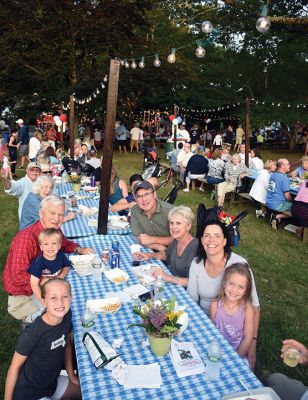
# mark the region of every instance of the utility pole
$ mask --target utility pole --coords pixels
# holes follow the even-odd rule
[[[103,158],[102,164],[101,185],[98,220],[98,234],[107,234],[108,213],[109,205],[110,183],[112,162],[113,150],[113,140],[115,125],[117,105],[120,61],[111,59],[110,64],[108,86],[107,106],[106,113],[106,122],[104,139]]]

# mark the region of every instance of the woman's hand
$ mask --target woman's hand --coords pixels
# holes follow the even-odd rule
[[[151,269],[151,275],[155,277],[156,278],[158,278],[158,276],[161,276],[163,280],[167,280],[165,278],[168,276],[161,267],[158,266]]]
[[[154,253],[135,252],[133,253],[132,254],[134,259],[139,260],[148,260],[152,258],[154,258]]]

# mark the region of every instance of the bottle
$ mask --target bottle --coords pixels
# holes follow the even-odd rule
[[[66,170],[64,170],[64,172],[62,174],[62,184],[66,184],[67,182],[67,175],[68,175]]]
[[[236,247],[238,247],[239,243],[239,237],[238,233],[237,226],[233,226],[234,235],[233,238],[233,245]]]
[[[85,307],[85,309],[82,316],[82,325],[84,332],[90,331],[93,330],[94,324],[94,316],[93,314],[88,307]]]
[[[117,242],[113,242],[112,245],[111,263],[111,268],[120,268],[120,260],[119,247],[119,243]]]
[[[91,179],[91,187],[96,187],[96,182],[95,177],[93,174],[90,179]]]
[[[205,371],[206,379],[209,380],[213,379],[218,379],[220,374],[221,362],[221,349],[216,341],[214,341],[207,347],[206,354],[206,366]]]
[[[164,282],[161,275],[159,275],[155,281],[154,284],[154,301],[159,300],[163,298],[164,286]]]

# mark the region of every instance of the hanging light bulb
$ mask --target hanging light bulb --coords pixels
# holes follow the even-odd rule
[[[159,54],[157,54],[155,55],[155,59],[153,63],[153,64],[155,67],[159,67],[161,66],[161,62],[159,58]]]
[[[204,48],[202,46],[202,42],[201,40],[197,40],[196,43],[197,44],[197,48],[195,52],[196,56],[199,58],[203,58],[205,56],[206,52]]]
[[[93,96],[95,99],[97,97],[96,93],[94,93]]]
[[[137,63],[136,65],[135,59],[133,59],[131,64],[131,68],[134,69],[138,68],[137,67]]]
[[[266,16],[264,17],[260,17],[256,22],[256,28],[260,33],[264,33],[268,31],[271,25],[270,19]]]
[[[138,65],[139,65],[139,68],[144,68],[145,66],[144,57],[142,57],[141,60]]]
[[[124,66],[125,64],[125,62],[122,58],[120,61],[121,66]]]
[[[104,89],[105,87],[104,83],[101,83],[101,88]]]
[[[260,33],[264,33],[268,31],[271,25],[270,19],[267,17],[268,9],[267,5],[263,5],[261,8],[260,14],[261,16],[256,22],[256,28]]]
[[[127,60],[126,58],[125,62],[124,66],[125,64],[125,68],[129,68],[130,66],[128,61]]]
[[[167,56],[167,61],[170,63],[175,63],[176,59],[175,53],[176,55],[176,49],[174,48],[172,48],[172,50],[168,57]]]
[[[201,26],[202,33],[203,32],[207,34],[211,33],[213,30],[213,24],[209,21],[204,21]]]
[[[100,92],[98,88],[97,87],[96,93],[99,94]]]
[[[107,74],[106,74],[103,79],[104,82],[107,82],[108,80]]]

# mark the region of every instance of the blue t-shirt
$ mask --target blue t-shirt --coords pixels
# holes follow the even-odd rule
[[[37,194],[30,192],[24,202],[23,205],[21,213],[20,222],[20,226],[19,230],[23,229],[32,225],[37,221],[39,220],[39,209],[42,198]]]
[[[271,209],[274,210],[278,209],[286,200],[284,193],[290,192],[290,179],[284,173],[276,172],[271,175],[268,187],[266,201],[266,206]]]
[[[302,177],[303,176],[305,171],[303,167],[301,165],[300,167],[296,168],[295,173],[296,171],[296,175],[294,176],[298,177]]]
[[[126,140],[127,138],[127,130],[124,125],[120,125],[116,130],[117,139],[120,140]]]
[[[54,277],[59,275],[64,267],[70,267],[71,263],[63,251],[60,250],[57,255],[55,260],[49,260],[45,259],[43,255],[38,256],[30,265],[27,271],[32,275],[38,278],[49,278]]]

